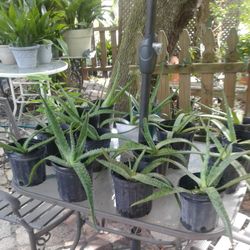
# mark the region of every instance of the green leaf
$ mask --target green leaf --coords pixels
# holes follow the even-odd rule
[[[133,166],[133,171],[136,172],[137,172],[137,170],[142,159],[146,151],[146,149],[144,149],[136,160]]]
[[[172,188],[172,186],[168,185],[168,183],[164,181],[164,182],[159,179],[152,177],[152,176],[140,173],[136,173],[136,174],[132,176],[132,179],[148,185],[161,189],[164,188]]]
[[[0,142],[0,147],[7,151],[12,152],[14,152],[21,153],[21,154],[26,152],[25,150],[19,147],[8,145],[10,144],[7,144]]]
[[[84,189],[86,193],[87,199],[90,207],[92,218],[94,222],[95,225],[96,223],[96,221],[94,211],[94,204],[93,197],[92,184],[91,177],[90,177],[88,172],[86,169],[85,165],[82,163],[76,163],[72,165],[72,166],[74,170],[78,176]]]
[[[230,220],[224,206],[222,201],[220,195],[214,187],[208,187],[210,188],[206,188],[205,190],[208,195],[210,200],[218,215],[222,220],[225,227],[225,230],[228,237],[230,238],[231,242],[232,243],[233,243],[233,239],[231,225]]]
[[[234,185],[239,183],[240,182],[244,180],[246,180],[246,181],[250,179],[250,174],[245,174],[247,175],[240,176],[228,182],[224,185],[219,187],[220,188],[217,188],[218,191],[227,189],[228,188]]]
[[[245,151],[241,152],[237,152],[233,153],[227,152],[228,155],[220,162],[218,166],[213,166],[211,169],[207,178],[207,186],[209,186],[209,187],[214,185],[214,183],[218,183],[218,180],[222,175],[225,170],[231,163],[232,162],[245,155],[250,153],[250,151]]]
[[[50,124],[56,139],[56,143],[60,151],[60,152],[65,159],[67,159],[70,153],[70,148],[68,144],[63,131],[54,114],[44,98],[42,98],[43,102],[44,103],[47,116],[49,123]]]
[[[88,114],[85,119],[81,125],[81,127],[79,136],[77,140],[76,147],[76,155],[77,159],[80,155],[82,155],[86,141],[87,136],[88,132],[88,121],[89,123]]]
[[[140,200],[136,202],[131,205],[132,206],[138,205],[146,202],[151,201],[164,197],[168,195],[170,195],[182,192],[190,192],[190,191],[180,188],[175,187],[174,189],[172,188],[163,188],[160,190],[155,192],[151,195],[147,197],[144,199]]]
[[[149,130],[148,121],[147,123],[147,118],[144,118],[143,121],[143,134],[146,141],[149,147],[153,150],[157,149],[156,148],[155,144]]]
[[[105,167],[111,170],[121,176],[128,180],[130,180],[132,175],[132,172],[127,165],[124,164],[111,159],[112,158],[108,158],[108,161],[103,160],[99,159],[96,160]]]

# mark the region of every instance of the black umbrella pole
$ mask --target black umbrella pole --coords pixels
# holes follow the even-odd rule
[[[157,0],[147,0],[146,3],[147,8],[146,11],[146,18],[145,33],[144,38],[140,45],[139,54],[139,61],[140,69],[142,76],[141,92],[140,105],[140,111],[139,134],[139,142],[144,143],[145,141],[143,133],[143,122],[144,118],[148,118],[148,111],[150,95],[151,85],[151,78],[154,71],[155,66],[156,62],[156,53],[153,47],[154,39],[154,34],[155,12]]]
[[[140,99],[140,110],[139,129],[139,142],[141,143],[145,143],[145,141],[143,133],[143,124],[144,118],[148,118],[149,100],[150,99],[151,83],[150,85],[152,75],[150,74],[142,74],[141,92]]]

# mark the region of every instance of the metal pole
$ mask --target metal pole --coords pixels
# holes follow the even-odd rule
[[[131,239],[130,246],[130,250],[141,250],[141,241],[136,239]],[[134,227],[131,229],[131,233],[135,235],[140,235],[141,231],[141,229],[136,227]]]
[[[143,119],[148,117],[149,98],[150,94],[151,86],[151,78],[154,71],[155,66],[156,62],[156,53],[153,47],[154,37],[155,12],[157,0],[146,0],[146,18],[145,33],[144,38],[140,45],[139,54],[139,61],[140,69],[142,76],[141,92],[140,101],[140,110],[139,133],[139,137],[138,139],[140,143],[145,143],[143,132]]]

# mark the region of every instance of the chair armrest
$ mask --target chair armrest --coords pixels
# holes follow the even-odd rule
[[[16,198],[14,197],[10,194],[4,191],[1,191],[0,189],[0,200],[7,201],[10,205],[13,211],[13,213],[19,217],[20,217],[19,210],[21,205],[20,201]]]

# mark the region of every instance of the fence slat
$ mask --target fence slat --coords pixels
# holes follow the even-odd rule
[[[100,48],[101,52],[100,53],[101,59],[100,63],[102,68],[104,68],[108,65],[107,62],[107,52],[106,43],[105,30],[101,30],[99,31],[100,37]],[[107,77],[107,72],[105,71],[103,71],[103,76],[106,77]]]
[[[213,83],[214,77],[213,73],[209,73],[205,74],[201,74],[201,103],[205,104],[207,106],[212,107],[213,103]],[[216,45],[213,33],[211,29],[207,29],[204,33],[202,39],[202,41],[205,47],[205,49],[202,55],[202,62],[205,63],[210,63],[214,62],[215,58],[215,49]],[[207,109],[202,108],[202,110],[206,110],[207,113]]]
[[[224,89],[227,100],[230,107],[233,108],[234,106],[235,97],[236,87],[236,73],[227,73],[225,74],[224,85]],[[229,35],[227,39],[228,48],[226,56],[226,61],[229,62],[234,62],[238,60],[239,58],[237,51],[238,37],[237,32],[235,28],[233,28],[232,30],[231,28]]]
[[[180,109],[184,111],[184,112],[188,112],[191,110],[191,106],[190,101],[191,91],[190,74],[182,74],[180,75],[179,86],[179,101]],[[179,44],[181,49],[180,54],[179,63],[182,64],[187,64],[191,63],[191,59],[189,51],[189,48],[191,41],[187,30],[184,30],[180,36]]]
[[[157,64],[161,64],[161,65],[166,63],[166,58],[168,58],[168,51],[167,53],[168,41],[165,32],[162,30],[161,30],[158,35],[158,42],[162,44],[162,50],[160,54],[157,58]],[[170,95],[169,77],[166,75],[160,74],[160,87],[158,91],[157,98],[158,102],[159,102],[163,101],[166,97]],[[169,120],[170,118],[171,120],[171,105],[170,103],[165,105],[164,106],[162,109],[162,113],[167,115]]]

